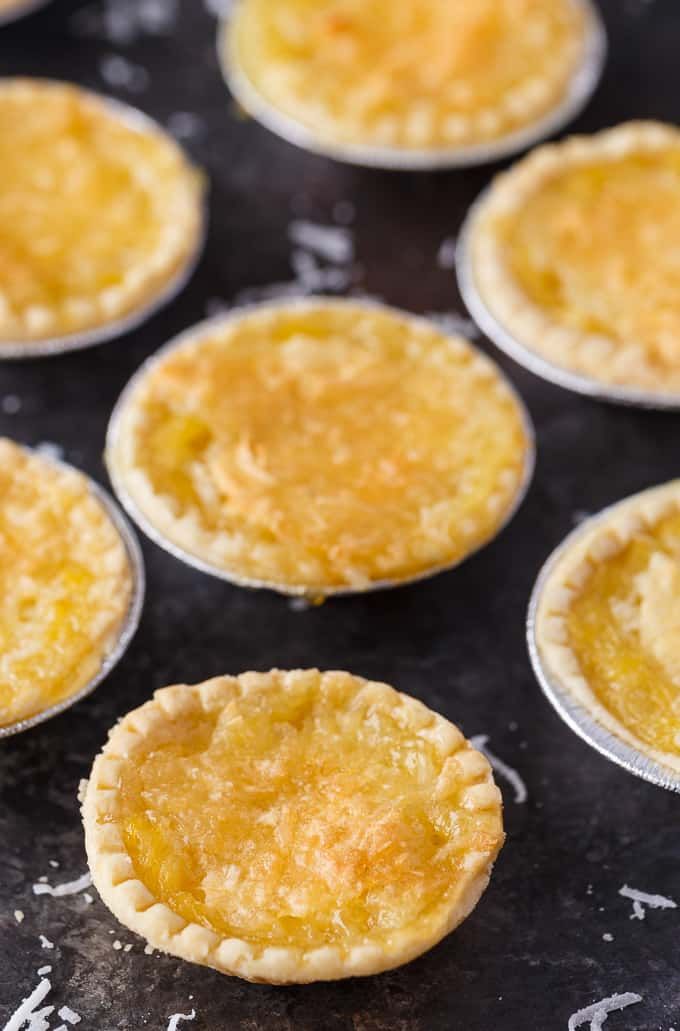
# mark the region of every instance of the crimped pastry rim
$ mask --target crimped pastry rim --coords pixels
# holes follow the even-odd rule
[[[413,584],[456,568],[491,543],[509,524],[522,506],[532,482],[536,463],[536,434],[528,409],[518,390],[497,363],[471,342],[434,324],[434,328],[444,337],[462,340],[475,356],[486,361],[509,390],[518,409],[525,438],[522,475],[513,498],[503,517],[486,538],[460,558],[427,568],[407,577],[399,579],[382,578],[360,586],[290,584],[244,576],[214,564],[176,543],[158,528],[137,502],[126,484],[126,473],[117,467],[115,455],[122,431],[121,426],[126,406],[133,401],[135,388],[167,355],[216,328],[255,313],[295,308],[299,310],[316,306],[362,307],[388,313],[418,325],[433,326],[432,321],[374,299],[317,295],[301,296],[282,300],[270,300],[236,306],[221,314],[201,321],[172,338],[144,361],[125,385],[112,411],[106,433],[105,462],[114,493],[129,516],[148,538],[168,553],[192,568],[239,587],[270,590],[285,596],[307,598],[314,600],[366,593]]]
[[[149,891],[137,877],[114,818],[117,774],[152,727],[192,709],[197,700],[205,713],[215,691],[236,685],[241,695],[250,689],[245,680],[280,674],[289,679],[320,672],[316,670],[271,671],[267,673],[216,677],[195,685],[174,685],[155,692],[153,698],[128,714],[111,729],[107,743],[95,759],[89,780],[81,782],[80,791],[87,857],[94,884],[105,904],[124,925],[144,937],[152,947],[183,959],[249,980],[274,984],[306,983],[374,974],[400,966],[433,947],[468,916],[487,887],[494,862],[505,840],[502,825],[502,800],[489,763],[449,721],[411,697],[386,685],[351,675],[360,689],[391,693],[395,705],[429,713],[432,718],[423,730],[442,726],[451,736],[441,753],[442,765],[449,756],[467,752],[483,759],[483,773],[462,771],[461,783],[467,785],[466,812],[496,810],[501,822],[497,844],[485,852],[469,852],[470,860],[461,876],[460,887],[434,932],[418,935],[418,924],[403,928],[395,936],[398,945],[390,950],[365,938],[345,952],[335,945],[310,948],[253,945],[241,939],[229,939],[201,925],[187,921]],[[326,671],[321,677],[336,676],[341,671]]]
[[[609,141],[643,140],[651,133],[677,129],[669,124],[652,120],[636,120],[624,122],[589,135],[579,134],[554,143],[545,144],[518,161],[483,190],[470,207],[460,230],[456,252],[456,271],[460,293],[472,317],[492,343],[516,362],[538,377],[563,388],[601,401],[645,409],[680,410],[680,392],[620,385],[556,362],[540,351],[536,345],[537,332],[532,339],[521,338],[520,333],[509,327],[495,308],[491,291],[482,287],[478,280],[479,269],[473,254],[476,238],[493,236],[488,227],[479,227],[482,220],[495,201],[499,184],[507,192],[514,178],[534,179],[536,186],[540,185],[547,162],[564,164],[565,151],[588,148],[592,157],[604,152]],[[522,293],[505,267],[497,263],[493,274],[512,289]],[[526,298],[526,312],[539,308]],[[526,182],[520,188],[530,194]],[[559,330],[559,323],[549,324]]]
[[[27,718],[0,727],[0,739],[26,731],[62,713],[92,693],[122,659],[137,631],[143,610],[146,587],[145,567],[140,545],[129,521],[109,493],[86,473],[65,461],[45,455],[40,455],[41,459],[57,468],[78,474],[87,484],[89,490],[102,507],[118,535],[124,548],[131,580],[131,592],[127,612],[121,623],[115,643],[108,653],[104,655],[101,665],[95,676],[77,692]],[[27,452],[34,454],[35,450],[19,444]]]
[[[492,142],[463,146],[420,148],[343,143],[324,140],[294,117],[279,110],[264,97],[239,65],[231,39],[230,29],[233,12],[224,15],[218,29],[217,40],[217,57],[226,85],[234,98],[246,112],[267,129],[288,143],[323,157],[361,167],[400,171],[424,171],[472,167],[491,163],[520,152],[553,135],[578,116],[589,102],[599,83],[607,57],[608,43],[604,22],[596,5],[590,0],[572,0],[585,14],[587,22],[584,50],[580,66],[576,69],[564,98],[541,118]]]
[[[194,161],[184,146],[158,121],[140,109],[111,95],[64,80],[34,75],[0,75],[0,91],[18,82],[36,83],[40,85],[76,89],[79,93],[101,105],[105,112],[118,120],[123,126],[172,142],[183,157],[188,170],[199,172],[203,177],[203,186],[198,204],[198,219],[196,235],[177,268],[162,287],[149,293],[147,300],[128,313],[90,329],[43,339],[22,341],[0,340],[0,362],[38,358],[78,351],[107,342],[127,334],[142,325],[179,295],[191,279],[201,259],[206,244],[208,227],[209,187],[205,173]],[[39,7],[52,0],[38,0]]]
[[[555,644],[548,639],[545,626],[547,595],[565,586],[569,576],[583,574],[584,561],[603,562],[608,558],[593,555],[591,549],[607,533],[613,533],[623,543],[632,538],[631,519],[644,518],[645,508],[652,520],[674,505],[680,508],[680,479],[641,491],[607,507],[575,528],[552,553],[540,571],[531,595],[527,621],[527,642],[532,667],[542,690],[564,722],[588,744],[606,758],[641,778],[671,791],[680,792],[680,758],[649,747],[618,721],[596,697],[582,676],[578,677],[585,686],[577,684],[573,673],[560,668],[560,659],[548,654]],[[578,661],[571,649],[565,646],[566,662]],[[555,612],[568,610],[566,605]]]

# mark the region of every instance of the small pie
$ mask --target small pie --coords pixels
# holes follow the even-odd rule
[[[669,125],[639,122],[538,149],[497,180],[473,216],[468,240],[475,287],[488,311],[521,346],[559,370],[575,374],[591,383],[655,394],[680,393],[680,130]]]
[[[42,6],[48,0],[0,0],[0,26],[9,20],[13,20],[19,17],[23,14],[32,11],[38,6]]]
[[[536,640],[544,671],[562,685],[612,734],[666,767],[680,772],[680,479],[629,498],[586,525],[556,564],[542,590],[536,618]]]
[[[83,475],[0,437],[0,728],[21,722],[79,693],[96,675],[116,643],[130,606],[133,579],[127,552],[115,526]]]
[[[594,31],[592,10],[574,0],[294,0],[237,0],[222,40],[229,79],[239,99],[257,118],[288,123],[293,136],[302,132],[309,140],[331,147],[355,146],[430,151],[463,148],[500,141],[532,126],[562,105],[584,60]]]
[[[386,686],[341,672],[276,671],[215,678],[199,685],[166,687],[115,726],[81,790],[88,861],[96,889],[117,918],[160,950],[255,982],[300,983],[376,973],[403,964],[437,943],[470,913],[488,884],[491,868],[503,842],[501,799],[487,760],[467,742],[457,728],[419,702]]]
[[[228,579],[288,593],[322,594],[410,580],[456,563],[494,536],[517,504],[531,465],[532,443],[523,407],[496,367],[463,340],[447,336],[429,322],[368,302],[317,300],[258,306],[203,324],[166,348],[131,381],[111,423],[106,458],[116,490],[145,530]]]
[[[104,332],[137,316],[164,298],[188,269],[202,237],[204,179],[187,160],[178,146],[145,116],[71,85],[44,80],[10,79],[0,83],[0,354],[11,347],[14,352],[42,342]]]

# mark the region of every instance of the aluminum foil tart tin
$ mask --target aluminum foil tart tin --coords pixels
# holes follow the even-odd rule
[[[19,0],[4,10],[0,10],[0,27],[10,24],[23,18],[47,6],[52,0]]]
[[[129,563],[132,580],[132,590],[128,612],[121,626],[116,644],[104,659],[100,668],[94,677],[76,693],[26,719],[0,727],[0,738],[8,737],[30,729],[62,713],[94,691],[120,661],[130,644],[137,630],[143,608],[146,584],[144,564],[140,546],[132,527],[112,498],[103,488],[80,470],[74,470],[87,479],[92,493],[102,506],[111,520],[123,543]],[[64,462],[50,458],[44,459],[66,469],[74,468]]]
[[[301,122],[277,109],[254,86],[233,57],[229,43],[229,13],[224,17],[218,32],[218,57],[228,89],[244,110],[265,127],[291,144],[325,157],[357,166],[408,171],[463,168],[491,163],[522,151],[556,133],[578,116],[590,99],[600,80],[607,55],[607,37],[602,19],[592,0],[572,0],[586,13],[589,28],[582,63],[573,77],[566,95],[562,102],[540,119],[523,128],[488,143],[423,149],[333,142],[321,138]]]
[[[545,668],[540,653],[536,636],[537,615],[546,586],[556,568],[568,550],[600,522],[609,518],[614,510],[630,499],[624,499],[586,520],[570,533],[551,555],[540,571],[532,593],[527,620],[527,643],[532,666],[541,688],[549,701],[566,724],[588,744],[606,758],[638,777],[669,790],[680,792],[680,773],[663,765],[618,737],[596,720],[589,709],[579,702],[562,682]]]
[[[202,572],[237,586],[270,590],[283,595],[306,598],[313,603],[321,602],[328,597],[366,593],[398,587],[417,582],[454,569],[487,545],[500,534],[521,507],[533,478],[536,456],[535,430],[530,416],[522,398],[502,371],[496,367],[517,402],[522,418],[527,444],[523,476],[513,503],[502,522],[491,535],[463,557],[451,563],[429,568],[403,579],[383,579],[359,587],[330,585],[322,588],[276,582],[243,577],[205,561],[171,541],[148,519],[128,490],[124,478],[117,469],[113,457],[119,438],[123,412],[139,381],[168,353],[211,331],[254,311],[295,305],[301,307],[326,301],[333,304],[358,303],[355,299],[316,296],[312,298],[301,296],[283,301],[267,301],[235,307],[226,313],[201,322],[168,342],[142,364],[124,388],[113,410],[107,430],[105,460],[115,495],[131,518],[150,540],[182,562]],[[407,313],[377,301],[360,298],[362,306],[394,311],[416,322],[429,322],[425,318]],[[495,365],[489,357],[470,344],[471,348]]]
[[[464,302],[472,317],[488,339],[515,361],[540,378],[571,391],[605,402],[648,409],[669,410],[680,409],[680,394],[655,392],[606,384],[563,368],[549,361],[525,345],[498,320],[478,291],[473,269],[470,244],[476,221],[491,188],[487,187],[470,208],[460,232],[456,252],[456,269],[459,289]]]
[[[138,328],[179,294],[190,280],[202,255],[207,234],[208,212],[207,190],[205,191],[201,210],[201,224],[194,247],[177,271],[160,290],[155,293],[145,304],[124,316],[88,330],[57,337],[23,342],[0,341],[0,360],[19,360],[50,356],[79,350],[104,343]],[[134,130],[171,138],[171,134],[159,123],[142,111],[112,97],[79,87],[83,92],[99,101],[124,125]],[[195,164],[180,144],[174,141],[190,165],[195,168]],[[11,77],[0,77],[0,92],[4,84],[13,82]],[[42,83],[55,80],[41,79]]]

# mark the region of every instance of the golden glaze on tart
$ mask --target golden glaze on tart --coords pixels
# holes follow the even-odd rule
[[[680,392],[680,130],[657,123],[630,123],[590,137],[578,137],[537,150],[496,181],[473,221],[470,243],[476,287],[489,311],[522,345],[559,368],[598,383],[656,393]]]
[[[187,266],[199,243],[202,230],[202,179],[173,141],[143,117],[68,84],[28,79],[0,79],[0,346],[26,344],[95,331],[134,315],[160,298]]]
[[[501,800],[488,763],[447,720],[390,687],[339,672],[276,671],[217,678],[196,686],[175,686],[156,692],[154,699],[126,716],[113,730],[81,793],[89,865],[98,892],[120,921],[163,951],[249,979],[272,982],[303,982],[379,972],[405,962],[432,946],[468,915],[486,887],[493,862],[503,842]]]
[[[680,771],[680,480],[629,498],[592,523],[568,548],[547,580],[537,614],[536,636],[544,669],[558,679],[608,730],[653,759]]]
[[[95,676],[116,641],[130,605],[132,582],[129,560],[119,534],[83,475],[0,438],[0,727],[20,722],[78,693]]]
[[[109,434],[107,461],[116,488],[133,503],[133,514],[163,538],[233,579],[295,592],[320,593],[409,579],[458,562],[497,532],[517,502],[531,463],[532,446],[521,406],[496,367],[463,340],[446,336],[430,323],[376,304],[322,300],[261,306],[200,326],[158,357],[136,377],[119,406]]]
[[[582,4],[569,0],[399,0],[247,0],[238,0],[223,43],[236,91],[247,105],[250,95],[256,115],[262,103],[304,129],[320,143],[422,149],[464,147],[499,140],[537,122],[563,102],[576,72],[583,63],[590,23]]]

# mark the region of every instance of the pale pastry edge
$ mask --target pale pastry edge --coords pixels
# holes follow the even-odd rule
[[[238,102],[254,117],[273,129],[275,121],[282,131],[285,122],[290,134],[297,136],[302,147],[314,142],[321,148],[337,148],[338,152],[351,149],[400,154],[432,154],[464,152],[468,149],[498,145],[538,127],[564,104],[590,53],[592,42],[601,31],[599,19],[589,0],[571,0],[581,17],[580,31],[574,33],[569,45],[569,62],[564,64],[564,75],[559,79],[545,77],[529,79],[528,85],[534,85],[533,96],[523,101],[524,115],[518,118],[509,97],[500,97],[498,102],[467,115],[457,112],[448,116],[455,124],[455,132],[450,139],[424,140],[420,132],[410,132],[411,138],[402,142],[392,142],[380,132],[353,134],[329,116],[324,127],[312,125],[288,105],[277,104],[246,69],[240,40],[242,11],[248,0],[238,0],[233,10],[223,17],[218,32],[218,53],[228,82]]]
[[[250,981],[276,984],[301,983],[373,974],[402,965],[434,946],[471,913],[488,884],[494,862],[503,844],[502,800],[487,760],[469,744],[457,728],[414,698],[401,694],[389,686],[337,671],[322,672],[322,677],[349,677],[361,684],[360,691],[373,693],[377,702],[400,707],[414,732],[423,731],[423,718],[430,717],[424,729],[435,737],[442,760],[462,752],[476,757],[468,772],[462,766],[459,783],[468,784],[464,804],[466,811],[494,811],[499,818],[498,841],[488,852],[470,852],[455,895],[434,931],[424,933],[416,923],[395,933],[392,948],[366,938],[348,948],[329,946],[310,949],[253,945],[242,939],[227,938],[196,923],[189,923],[154,896],[136,876],[130,855],[126,851],[115,818],[118,773],[154,727],[200,707],[205,712],[219,710],[232,697],[273,685],[272,674],[283,675],[289,684],[318,670],[277,671],[266,672],[217,677],[196,685],[176,685],[156,691],[152,699],[126,715],[111,731],[102,752],[95,759],[89,780],[81,782],[79,793],[88,861],[94,884],[103,901],[124,926],[141,935],[155,949]]]
[[[680,772],[680,756],[651,747],[630,731],[599,700],[583,675],[576,653],[568,644],[564,619],[573,601],[596,567],[621,550],[642,530],[653,527],[675,510],[680,510],[680,479],[636,494],[613,506],[612,510],[595,519],[595,524],[579,535],[560,557],[544,583],[535,616],[535,640],[544,673],[558,683],[571,697],[588,711],[598,724],[642,754],[676,772]]]
[[[530,299],[513,275],[505,258],[503,246],[496,233],[497,222],[519,211],[546,182],[565,169],[598,160],[614,159],[680,145],[680,131],[676,126],[653,120],[635,120],[589,135],[575,135],[558,142],[539,146],[495,178],[487,192],[479,199],[470,220],[468,239],[468,258],[475,287],[482,302],[492,316],[522,347],[560,371],[579,375],[599,385],[642,390],[661,395],[668,394],[669,380],[647,358],[644,345],[631,341],[624,344],[603,334],[586,333],[563,325]],[[680,392],[680,372],[672,389]]]
[[[135,569],[124,538],[101,499],[93,489],[89,477],[76,467],[61,461],[56,462],[33,449],[6,436],[0,435],[0,453],[4,459],[22,456],[31,462],[32,469],[40,467],[41,474],[49,486],[60,480],[77,484],[83,496],[79,502],[81,513],[85,504],[96,512],[98,520],[110,527],[115,539],[108,553],[116,556],[116,572],[121,593],[117,597],[116,614],[110,618],[108,629],[93,642],[92,656],[96,661],[96,669],[93,676],[99,676],[108,659],[115,650],[125,630],[126,622],[134,604],[135,593],[137,589]],[[10,720],[0,717],[0,727],[8,727],[36,717],[77,697],[87,686],[88,680],[57,699],[39,706],[24,703],[23,708],[16,707]]]
[[[179,288],[199,253],[206,230],[208,181],[206,175],[190,158],[185,150],[162,125],[145,113],[105,94],[65,81],[24,76],[12,76],[0,81],[0,96],[13,93],[28,100],[33,93],[37,105],[45,91],[77,96],[80,102],[99,112],[102,119],[110,119],[145,136],[156,139],[176,152],[179,162],[175,177],[177,194],[173,207],[173,219],[166,217],[165,228],[173,226],[173,243],[165,242],[155,253],[151,253],[129,273],[130,283],[102,289],[98,294],[68,297],[55,306],[29,305],[20,315],[10,319],[0,311],[0,357],[6,348],[30,350],[34,346],[54,341],[66,344],[91,336],[99,338],[102,333],[122,334],[148,311],[168,300],[175,284]],[[71,327],[65,328],[64,311],[78,305],[85,306],[87,318]]]
[[[114,409],[107,433],[105,461],[114,490],[146,533],[169,549],[178,548],[186,561],[196,560],[210,571],[237,585],[266,588],[286,594],[320,598],[339,593],[351,593],[397,586],[421,580],[456,567],[489,543],[501,532],[520,506],[533,474],[535,458],[535,445],[533,425],[521,396],[495,361],[464,337],[447,332],[429,319],[380,302],[363,299],[316,296],[247,305],[190,328],[161,348],[129,381]],[[220,538],[235,542],[236,534],[206,531],[191,512],[178,519],[164,500],[154,489],[145,466],[136,460],[133,451],[136,422],[143,408],[145,390],[156,369],[177,350],[198,350],[209,333],[252,316],[272,318],[295,311],[316,310],[320,308],[354,309],[358,316],[377,312],[402,321],[415,329],[439,334],[455,348],[468,354],[480,379],[493,378],[501,399],[511,401],[522,428],[523,437],[522,448],[499,472],[495,489],[487,498],[493,516],[488,532],[479,540],[465,540],[459,552],[443,552],[438,562],[424,563],[406,573],[366,574],[356,583],[348,577],[330,582],[307,581],[303,575],[293,580],[283,579],[274,569],[261,576],[246,566],[247,546],[233,550],[230,562],[223,559],[217,550]],[[505,476],[513,479],[511,487],[504,485]]]

